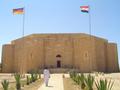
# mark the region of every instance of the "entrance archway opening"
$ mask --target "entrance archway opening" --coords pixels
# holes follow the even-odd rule
[[[61,58],[61,55],[59,54],[55,56],[58,58]]]
[[[57,68],[60,68],[61,66],[61,55],[59,53],[57,56],[56,54],[57,62]]]

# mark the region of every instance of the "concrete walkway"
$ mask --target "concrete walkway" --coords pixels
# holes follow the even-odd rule
[[[52,74],[50,77],[48,87],[45,86],[45,84],[41,85],[41,87],[37,90],[64,90],[63,81],[62,74]]]

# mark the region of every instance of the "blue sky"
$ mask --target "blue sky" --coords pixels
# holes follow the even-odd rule
[[[88,14],[80,12],[80,8],[78,8],[82,5],[90,5],[91,9],[91,17],[92,31],[92,35],[94,35],[108,39],[111,42],[116,42],[118,46],[118,50],[120,53],[120,37],[119,39],[120,33],[120,0],[1,0],[0,3],[0,54],[1,56],[2,46],[3,44],[10,43],[10,41],[20,37],[22,36],[22,15],[13,15],[12,13],[12,9],[14,8],[25,7],[25,35],[31,34],[34,33],[89,33]],[[119,52],[119,56],[120,58],[120,54]]]

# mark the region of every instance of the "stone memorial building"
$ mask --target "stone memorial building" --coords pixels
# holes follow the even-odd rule
[[[34,34],[23,37],[25,38],[20,38],[12,41],[11,44],[7,44],[3,45],[2,52],[2,72],[8,73],[17,72],[28,72],[32,70],[37,70],[45,68],[43,67],[54,68],[62,68],[77,69],[81,72],[89,72],[93,71],[108,72],[116,72],[119,70],[118,59],[117,44],[115,43],[109,43],[108,40],[98,37],[86,34],[80,33],[67,33],[65,34]]]

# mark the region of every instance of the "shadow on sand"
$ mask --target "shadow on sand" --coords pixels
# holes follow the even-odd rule
[[[47,87],[48,87],[52,88],[53,86],[48,85]]]

